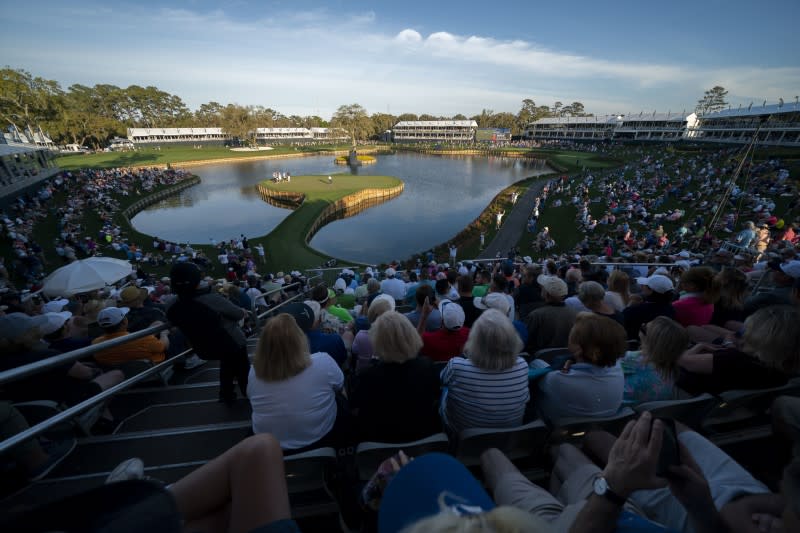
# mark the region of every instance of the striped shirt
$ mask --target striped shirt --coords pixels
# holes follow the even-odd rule
[[[525,406],[529,399],[528,376],[528,366],[524,359],[518,356],[512,367],[504,370],[491,371],[478,368],[468,359],[457,357],[451,359],[441,373],[441,382],[448,388],[445,400],[444,413],[448,426],[455,431],[459,431],[470,428],[507,428],[522,425]]]

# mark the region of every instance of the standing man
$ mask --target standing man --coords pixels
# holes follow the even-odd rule
[[[449,252],[450,262],[452,265],[456,265],[457,248],[455,244],[451,243],[449,247]]]
[[[202,359],[220,359],[220,385],[219,400],[228,404],[235,401],[234,378],[238,381],[238,387],[245,398],[246,394],[250,365],[247,352],[246,339],[238,323],[246,316],[246,311],[212,290],[209,285],[201,283],[202,275],[196,264],[189,262],[175,264],[170,272],[171,286],[177,298],[167,304],[167,316],[171,323],[181,330]]]
[[[501,227],[502,223],[502,219],[505,214],[505,210],[504,210],[497,212],[496,219],[496,228],[498,231]]]
[[[265,254],[265,250],[262,244],[258,243],[255,247],[256,250],[262,264],[265,264],[266,262]]]
[[[485,234],[486,233],[482,232],[480,234],[480,249],[483,250],[485,246]]]

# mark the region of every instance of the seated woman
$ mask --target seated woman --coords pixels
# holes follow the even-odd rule
[[[628,304],[630,299],[630,278],[627,273],[621,270],[613,270],[610,274],[607,281],[608,289],[605,294],[604,301],[617,311],[622,312]]]
[[[675,318],[683,327],[705,325],[710,323],[714,312],[714,302],[716,298],[716,287],[714,283],[714,271],[708,267],[693,267],[682,274],[679,284],[679,288],[682,292],[680,298],[672,304],[675,311]]]
[[[351,352],[353,356],[351,368],[354,368],[357,373],[371,365],[374,355],[374,349],[371,341],[369,337],[369,330],[372,324],[384,313],[388,311],[394,311],[395,307],[395,301],[393,297],[386,294],[381,294],[369,305],[367,312],[367,317],[369,324],[368,328],[359,330],[355,337],[351,348]]]
[[[443,416],[448,427],[456,432],[471,428],[503,428],[514,427],[522,424],[525,408],[530,396],[528,384],[528,366],[524,359],[518,355],[524,347],[510,319],[496,309],[487,309],[474,323],[464,347],[465,358],[457,357],[450,359],[441,374],[442,384],[448,388],[444,404]]]
[[[252,408],[252,423],[254,433],[272,433],[280,442],[283,450],[294,450],[336,444],[336,433],[334,426],[337,419],[336,392],[343,388],[344,376],[337,363],[326,353],[309,354],[308,339],[291,315],[282,312],[266,322],[260,336],[250,372],[247,392]]]
[[[593,281],[585,281],[579,286],[578,293],[578,298],[585,307],[594,313],[611,319],[617,321],[620,325],[624,325],[624,318],[621,312],[616,310],[610,305],[604,301],[605,295],[605,290],[600,283]]]
[[[742,349],[699,344],[688,351],[678,360],[682,370],[678,383],[679,387],[693,394],[707,393],[716,394],[733,389],[761,389],[781,386],[800,372],[800,308],[785,305],[762,308],[745,320]]]
[[[378,363],[363,370],[354,378],[349,403],[354,412],[357,438],[361,441],[404,442],[420,439],[441,431],[441,424],[437,411],[440,389],[437,373],[431,360],[417,355],[423,343],[408,319],[396,311],[386,311],[377,318],[368,331],[371,344]],[[376,300],[372,305],[377,305],[381,300]]]
[[[604,417],[613,416],[622,404],[624,388],[624,375],[618,359],[624,355],[627,347],[624,328],[614,320],[592,313],[579,313],[568,339],[568,348],[572,354],[575,362],[568,361],[562,370],[548,373],[539,380],[536,404],[544,419],[552,421],[568,417]]]
[[[624,402],[629,403],[638,403],[650,401],[675,399],[675,382],[678,372],[678,360],[685,351],[689,343],[689,337],[686,329],[672,319],[661,316],[643,325],[640,332],[640,351],[628,352],[622,361],[622,365],[625,376]]]

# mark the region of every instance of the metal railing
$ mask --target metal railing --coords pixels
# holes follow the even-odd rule
[[[193,349],[188,349],[112,387],[76,405],[64,410],[24,431],[0,442],[0,455],[17,445],[27,440],[35,437],[55,426],[71,419],[90,409],[108,398],[157,373],[171,365],[180,358],[191,353]]]
[[[0,454],[27,440],[35,437],[62,423],[71,419],[90,409],[118,393],[164,370],[183,357],[193,353],[194,349],[190,348],[89,398],[74,406],[68,408],[20,433],[0,442]],[[167,324],[162,324],[116,338],[5,371],[0,372],[0,384],[11,382],[59,366],[82,359],[101,351],[128,343],[128,342],[161,332],[171,327]],[[256,318],[263,319],[285,305],[307,295],[310,288],[269,309]],[[302,286],[300,281],[269,292],[264,296],[289,288]],[[320,276],[314,276],[307,281],[313,280]]]

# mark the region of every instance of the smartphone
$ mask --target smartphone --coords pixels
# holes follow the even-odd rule
[[[670,466],[677,466],[681,464],[679,446],[674,420],[666,418],[658,418],[662,423],[664,428],[662,440],[662,445],[657,466],[656,475],[660,477],[668,477],[671,475]]]

